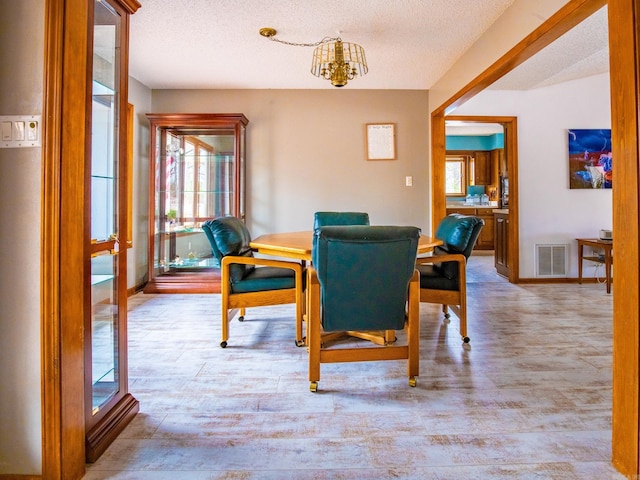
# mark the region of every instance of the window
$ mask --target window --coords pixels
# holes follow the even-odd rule
[[[446,172],[445,181],[445,195],[450,196],[466,196],[466,184],[467,156],[461,155],[446,155],[445,172]]]
[[[209,218],[228,213],[225,209],[220,209],[214,200],[216,187],[212,175],[216,173],[214,147],[194,136],[183,136],[170,133],[167,136],[167,157],[165,166],[167,183],[166,192],[166,209],[168,220],[192,226]],[[223,171],[224,176],[229,174]]]

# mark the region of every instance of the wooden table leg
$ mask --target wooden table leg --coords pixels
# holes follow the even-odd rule
[[[580,242],[578,242],[578,276],[579,284],[582,284],[582,280],[583,260],[583,249],[584,245]]]
[[[607,293],[611,293],[611,253],[612,255],[611,249],[606,248],[604,249],[605,253],[605,265],[606,283],[606,287]]]

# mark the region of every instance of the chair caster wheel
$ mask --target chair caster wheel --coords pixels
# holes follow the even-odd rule
[[[466,336],[465,335],[462,339],[465,344],[468,344],[470,342],[470,338]]]
[[[318,383],[316,382],[311,382],[310,385],[310,391],[315,393],[316,392],[317,392],[318,387]]]
[[[408,383],[410,387],[416,387],[417,383],[417,381],[415,377],[410,377],[408,381]]]
[[[221,349],[222,348],[226,348],[227,347],[227,343],[226,341],[222,341],[220,344]]]
[[[239,322],[243,322],[244,320],[244,316],[239,316],[238,319]]]
[[[302,340],[295,340],[295,343],[296,347],[301,347],[305,346],[305,341],[304,339]]]

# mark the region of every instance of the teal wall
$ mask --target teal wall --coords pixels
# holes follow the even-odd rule
[[[466,136],[450,135],[446,136],[446,150],[470,150],[474,151],[479,150],[491,150],[505,147],[504,146],[504,133],[498,133],[498,134],[479,136]]]

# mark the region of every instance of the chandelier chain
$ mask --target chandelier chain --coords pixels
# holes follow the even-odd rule
[[[333,41],[341,40],[340,37],[325,37],[321,40],[317,42],[311,43],[300,43],[287,41],[278,39],[273,36],[268,37],[269,40],[284,44],[293,46],[310,47],[315,47],[320,45],[326,43]]]

